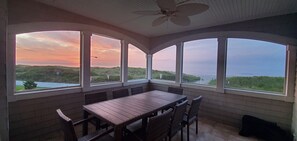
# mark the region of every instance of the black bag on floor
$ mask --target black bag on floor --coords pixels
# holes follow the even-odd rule
[[[283,130],[275,123],[266,121],[252,116],[246,115],[244,115],[242,119],[242,127],[240,132],[238,133],[242,136],[249,137],[249,136],[253,136],[257,137],[266,141],[293,141],[293,135]]]

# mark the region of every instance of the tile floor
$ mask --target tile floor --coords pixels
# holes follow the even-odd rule
[[[192,124],[190,127],[190,141],[261,141],[261,140],[254,138],[249,138],[240,136],[238,133],[240,129],[236,128],[232,126],[227,125],[210,120],[201,118],[199,121],[199,126],[198,135],[195,134],[195,124]],[[172,138],[172,141],[180,141],[180,133],[178,134]],[[186,141],[187,140],[186,135],[186,128],[184,128],[184,141]]]
[[[210,120],[202,118],[199,121],[199,126],[198,135],[195,134],[195,124],[192,124],[190,128],[190,141],[263,141],[258,139],[251,137],[252,138],[243,137],[239,135],[238,136],[239,129],[225,124],[220,123]],[[54,139],[52,138],[46,141],[62,141],[63,139],[63,134],[61,131],[58,136],[60,137]],[[172,138],[172,141],[180,141],[180,132]],[[186,135],[186,128],[184,128],[184,141],[186,141],[187,140]],[[78,135],[80,135],[81,129],[81,127],[77,127],[79,132]]]

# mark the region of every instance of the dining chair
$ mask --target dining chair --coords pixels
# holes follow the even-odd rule
[[[85,99],[85,104],[90,104],[98,102],[105,101],[107,100],[107,93],[105,92],[101,92],[97,93],[92,93],[86,94],[84,95]]]
[[[168,92],[171,93],[182,95],[183,93],[183,89],[182,88],[174,87],[168,87]],[[161,112],[164,112],[164,110],[168,110],[166,109],[168,108],[161,110]],[[181,102],[183,101],[178,101]]]
[[[174,87],[168,87],[168,92],[181,95],[183,94],[183,89],[182,88]]]
[[[173,111],[172,107],[171,109],[170,109],[159,115],[152,117],[148,119],[148,123],[146,127],[147,128],[141,128],[133,132],[131,131],[128,132],[137,140],[144,141],[159,141],[167,138],[169,129],[170,121]]]
[[[92,93],[86,94],[84,95],[85,99],[85,105],[91,104],[103,101],[106,101],[107,99],[107,93],[105,92],[101,92],[97,93]],[[89,122],[94,125],[95,125],[97,131],[98,130],[101,128],[107,128],[108,126],[109,125],[105,122],[103,122],[99,119],[95,117],[93,117]],[[88,114],[88,113],[84,111],[84,114]]]
[[[189,126],[194,122],[196,122],[196,134],[198,134],[198,114],[200,105],[203,98],[204,97],[200,96],[198,97],[193,99],[190,105],[189,105],[190,107],[188,111],[189,112],[186,112],[185,116],[182,123],[184,125],[182,126],[187,126],[187,141],[189,141]]]
[[[128,89],[122,89],[114,91],[112,93],[114,99],[124,97],[129,96],[129,92]]]
[[[143,87],[133,87],[135,88],[131,88],[131,94],[133,95],[141,93],[143,93]]]
[[[64,141],[99,141],[98,140],[111,141],[115,139],[109,135],[113,130],[114,129],[110,129],[108,130],[103,132],[97,131],[91,134],[89,134],[85,136],[78,138],[75,132],[75,131],[74,127],[84,122],[87,122],[87,120],[82,120],[73,123],[71,119],[63,114],[63,112],[59,109],[56,110],[56,111],[58,114],[61,126],[62,131],[63,129],[64,135]]]
[[[183,124],[182,126],[183,119],[187,109],[188,100],[186,100],[181,103],[177,104],[174,108],[173,114],[171,118],[171,121],[169,131],[168,133],[169,141],[171,141],[171,139],[180,129],[181,133],[181,141],[183,141]]]

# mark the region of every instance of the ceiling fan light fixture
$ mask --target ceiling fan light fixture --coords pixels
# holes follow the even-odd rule
[[[160,25],[169,20],[173,23],[177,25],[183,26],[187,26],[191,24],[191,21],[189,17],[190,16],[196,15],[204,12],[209,9],[209,6],[205,4],[197,3],[188,3],[184,4],[184,3],[189,1],[190,0],[183,1],[185,2],[175,3],[175,0],[156,0],[156,2],[158,6],[160,9],[159,11],[137,11],[133,12],[133,13],[141,15],[164,15],[160,17],[159,17],[152,22],[152,26],[154,27]]]

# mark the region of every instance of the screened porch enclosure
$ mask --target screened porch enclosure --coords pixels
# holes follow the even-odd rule
[[[197,15],[189,15],[190,23],[187,27],[178,25],[170,17],[158,26],[152,24],[157,15],[138,15],[146,10],[159,9],[158,1],[148,1],[142,0],[137,2],[129,1],[72,1],[64,0],[58,1],[36,0],[5,0],[0,3],[0,19],[0,61],[0,110],[3,115],[0,119],[0,140],[6,141],[35,140],[65,140],[57,109],[74,122],[94,116],[96,120],[74,127],[77,138],[95,132],[112,131],[106,134],[117,140],[124,140],[126,133],[130,135],[129,126],[139,122],[145,130],[149,131],[150,121],[159,116],[166,116],[166,112],[178,107],[183,101],[187,101],[187,109],[191,107],[192,101],[203,96],[198,113],[187,129],[186,121],[180,122],[183,128],[178,130],[173,136],[165,136],[173,141],[186,140],[248,140],[262,140],[254,136],[246,137],[238,135],[242,125],[242,116],[249,115],[274,123],[284,131],[296,136],[296,62],[297,32],[296,28],[297,20],[297,2],[293,0],[255,1],[251,2],[226,0],[226,2],[195,1],[175,0],[176,6],[200,3],[209,6],[208,10]],[[172,115],[168,124],[171,128],[174,119]],[[116,115],[113,120],[111,115]]]

